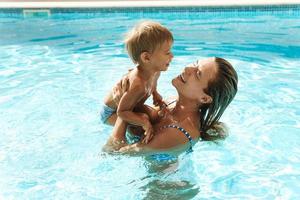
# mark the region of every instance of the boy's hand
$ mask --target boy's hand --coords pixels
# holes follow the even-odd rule
[[[160,117],[164,117],[167,112],[168,112],[167,105],[162,99],[161,95],[157,94],[159,93],[154,93],[156,94],[153,94],[153,98],[154,102],[153,102],[155,106],[159,106],[160,110],[158,112],[158,116]]]
[[[163,100],[161,95],[157,93],[153,93],[153,105],[158,106],[162,106],[160,105],[164,104]]]
[[[167,113],[169,113],[170,112],[168,108],[167,109],[167,104],[164,103],[161,107],[160,105],[160,110],[158,112],[158,116],[161,118],[165,117]]]
[[[145,136],[142,141],[142,143],[146,144],[149,143],[149,142],[152,138],[154,134],[153,135],[153,130],[152,126],[150,122],[147,122],[146,125],[143,126],[144,131],[145,130],[144,134]]]

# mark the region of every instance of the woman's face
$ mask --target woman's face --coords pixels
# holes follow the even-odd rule
[[[202,102],[202,100],[205,96],[209,96],[203,91],[207,88],[209,81],[210,81],[214,79],[217,72],[217,63],[215,62],[215,58],[210,58],[191,64],[184,68],[183,72],[177,77],[172,80],[172,83],[175,87],[180,95],[181,95],[192,100],[197,100],[203,103],[208,103],[206,102]]]

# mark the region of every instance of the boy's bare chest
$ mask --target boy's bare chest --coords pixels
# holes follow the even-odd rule
[[[148,78],[146,78],[140,74],[135,71],[132,72],[134,73],[130,73],[129,80],[130,80],[130,84],[135,84],[133,83],[140,85],[143,89],[143,96],[144,98],[148,98],[153,92],[155,88],[157,80],[158,79],[154,76],[152,76]]]
[[[146,95],[150,96],[153,92],[155,85],[155,81],[151,80],[149,80],[145,85],[145,91]]]
[[[141,81],[140,80],[140,84],[143,88],[144,90],[144,96],[145,96],[149,97],[153,92],[156,84],[156,80],[153,78],[150,79]]]

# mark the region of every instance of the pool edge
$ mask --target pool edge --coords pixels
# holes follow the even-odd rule
[[[57,2],[53,1],[49,2],[43,2],[39,1],[35,2],[0,2],[0,8],[112,8],[145,7],[205,7],[216,7],[220,6],[224,7],[241,6],[261,6],[270,5],[268,6],[277,5],[300,5],[300,0],[290,0],[286,1],[282,0],[269,0],[261,2],[261,0],[243,0],[236,2],[233,0],[226,2],[220,2],[215,0],[195,1],[188,0],[183,2],[179,1],[172,1],[168,0],[158,1],[122,1],[116,0],[118,1],[88,1],[84,2],[80,1],[66,2],[68,1],[62,2]]]

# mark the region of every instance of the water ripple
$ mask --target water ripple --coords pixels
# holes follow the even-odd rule
[[[166,11],[161,13],[136,11],[132,13],[118,12],[114,13],[74,14],[54,14],[47,20],[0,17],[0,138],[0,198],[7,199],[62,199],[112,199],[116,199],[300,199],[299,191],[300,165],[299,149],[300,107],[299,46],[300,38],[298,33],[300,25],[298,18],[285,12],[267,14],[263,12],[225,12],[221,14],[209,12],[181,12],[177,13]],[[173,52],[175,56],[168,71],[161,74],[157,90],[166,97],[175,95],[176,91],[170,84],[172,78],[181,73],[184,66],[199,59],[214,56],[226,57],[234,66],[239,76],[239,90],[236,97],[221,119],[230,127],[229,137],[223,143],[198,142],[192,154],[182,155],[175,162],[164,164],[153,163],[140,157],[116,156],[101,154],[101,149],[111,132],[111,127],[99,123],[99,109],[104,96],[128,69],[134,66],[125,50],[123,41],[124,33],[142,18],[150,18],[158,21],[170,28],[174,36]]]
[[[50,41],[51,40],[61,40],[69,38],[74,38],[78,36],[74,34],[70,34],[68,35],[55,36],[51,37],[43,38],[38,38],[29,40],[29,41],[34,42]]]

